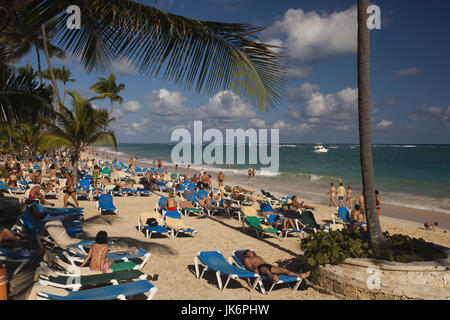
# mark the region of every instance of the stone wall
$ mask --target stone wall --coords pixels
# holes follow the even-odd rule
[[[450,249],[444,248],[447,252],[447,259],[430,262],[402,263],[384,261],[372,259],[347,259],[342,264],[335,266],[327,265],[316,268],[309,279],[312,284],[324,291],[346,299],[371,300],[409,300],[413,299],[428,300],[450,300]]]

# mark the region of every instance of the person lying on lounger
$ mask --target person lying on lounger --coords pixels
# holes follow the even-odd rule
[[[168,197],[164,204],[163,209],[170,211],[176,211],[178,206],[174,196],[171,192]]]
[[[315,210],[315,208],[310,206],[304,205],[304,201],[303,200],[300,204],[297,197],[297,196],[294,195],[292,198],[292,205],[297,208],[302,209],[311,210]]]
[[[107,232],[103,231],[98,232],[98,233],[94,244],[89,251],[88,255],[85,259],[80,268],[82,268],[87,264],[89,260],[91,260],[90,265],[90,269],[93,271],[101,271],[105,274],[115,262],[106,258],[106,256],[109,250],[109,246],[107,243]]]
[[[245,258],[243,262],[246,268],[251,271],[265,276],[274,282],[278,282],[278,278],[277,275],[285,275],[297,277],[304,279],[310,276],[311,272],[310,271],[306,273],[300,274],[295,273],[288,270],[289,269],[273,266],[267,263],[263,258],[258,256],[251,250],[247,250],[244,255]]]
[[[8,229],[4,227],[0,227],[0,245],[3,246],[4,246],[6,242],[18,242],[20,241],[20,237],[16,235]]]
[[[293,220],[290,219],[285,217],[283,219],[281,216],[277,216],[274,220],[273,226],[274,228],[283,232],[287,231],[289,228],[296,229],[296,227],[293,221]]]

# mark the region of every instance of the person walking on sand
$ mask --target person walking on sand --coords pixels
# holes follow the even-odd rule
[[[187,178],[190,178],[191,176],[191,168],[189,164],[187,167]]]
[[[349,210],[351,210],[353,206],[352,201],[352,190],[351,186],[348,186],[347,188],[346,205]]]
[[[223,172],[219,172],[218,177],[217,175],[218,186],[219,188],[223,186],[224,184],[224,174]]]
[[[248,170],[248,175],[250,179],[252,176],[252,170],[250,167]]]
[[[333,205],[337,207],[337,205],[335,201],[336,192],[336,188],[334,187],[334,183],[330,183],[330,188],[327,194],[328,196],[329,194],[330,198],[329,206],[331,206]]]
[[[379,191],[377,190],[375,190],[376,200],[376,204],[378,217],[380,217],[381,205],[381,199],[379,193]]]
[[[337,191],[337,195],[339,203],[339,206],[342,207],[344,206],[344,200],[346,193],[345,186],[344,188],[343,183],[340,183],[338,188]]]
[[[254,179],[256,172],[256,171],[254,168],[252,171],[252,176]]]
[[[75,202],[76,208],[77,206],[78,209],[79,205],[76,195],[75,186],[74,181],[72,175],[70,175],[68,171],[65,171],[65,176],[67,180],[66,181],[66,185],[63,191],[64,194],[65,192],[64,200],[63,198],[64,207],[67,208],[67,201],[69,197],[73,197],[72,198]]]
[[[278,282],[279,280],[277,275],[286,275],[290,276],[297,277],[304,279],[310,276],[311,272],[303,273],[304,274],[299,274],[292,272],[285,268],[277,267],[271,265],[266,262],[263,258],[258,256],[251,250],[247,250],[244,255],[244,259],[243,261],[245,266],[248,270],[261,275],[267,276],[270,280],[274,282]]]

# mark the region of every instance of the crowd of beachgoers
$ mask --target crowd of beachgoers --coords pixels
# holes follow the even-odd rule
[[[22,159],[5,154],[1,156],[7,178],[1,183],[0,190],[4,195],[18,197],[24,206],[16,223],[1,228],[0,261],[6,262],[9,274],[15,276],[30,265],[35,267],[32,290],[23,299],[106,299],[134,297],[145,293],[147,298],[153,298],[157,290],[155,282],[164,283],[162,276],[149,275],[147,264],[151,254],[146,244],[139,247],[123,244],[118,251],[110,237],[132,233],[133,228],[126,225],[138,221],[137,231],[141,234],[140,239],[160,244],[165,239],[202,238],[196,244],[220,243],[220,232],[223,248],[234,248],[231,260],[227,260],[216,246],[207,251],[203,245],[195,257],[193,273],[200,279],[208,269],[221,272],[217,277],[217,286],[224,290],[232,279],[250,278],[252,292],[271,292],[275,284],[290,284],[297,289],[310,274],[306,269],[291,270],[276,263],[269,263],[261,257],[274,261],[274,257],[292,258],[293,254],[278,254],[267,248],[267,241],[290,239],[283,248],[298,255],[300,250],[299,241],[309,233],[344,228],[366,228],[347,210],[338,210],[302,201],[295,196],[283,196],[227,182],[222,171],[214,178],[206,172],[191,173],[188,166],[186,173],[178,173],[178,166],[170,173],[162,161],[154,162],[150,168],[140,168],[136,158],[126,163],[99,153],[91,147],[84,152],[74,176],[71,158],[64,151]],[[97,216],[127,218],[109,229],[102,224],[87,222]],[[232,227],[238,225],[231,231],[217,225],[203,225],[206,217],[215,222],[214,217],[226,217]],[[252,246],[248,239],[234,233],[237,229],[245,230],[244,236],[251,234],[257,244]],[[327,298],[314,291],[310,298]],[[290,295],[280,294],[277,299],[287,299]],[[178,242],[178,246],[186,251],[185,244]],[[324,215],[331,217],[333,221],[324,219]],[[229,277],[223,285],[222,277]],[[194,220],[197,226],[191,227]]]

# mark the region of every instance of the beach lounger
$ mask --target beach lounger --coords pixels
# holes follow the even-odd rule
[[[282,275],[277,275],[277,276],[279,280],[278,282],[273,282],[268,279],[266,276],[262,276],[261,279],[261,289],[263,293],[270,294],[270,293],[275,286],[279,284],[290,283],[294,283],[293,290],[294,291],[298,290],[298,288],[303,280],[302,278],[292,276]],[[235,250],[233,253],[232,262],[242,269],[247,270],[243,262],[244,260],[244,255],[247,250]],[[262,283],[262,281],[270,281],[271,285],[270,289],[266,293],[266,291]]]
[[[28,181],[27,182],[23,176],[21,176],[17,181],[17,187],[21,189],[26,190],[30,188],[30,185]]]
[[[282,234],[281,231],[280,231],[269,226],[265,227],[262,223],[267,219],[251,216],[247,216],[243,219],[251,229],[255,230],[257,237],[261,239],[266,235],[271,235],[276,237],[279,239]]]
[[[195,237],[195,236],[197,232],[195,229],[190,228],[186,226],[185,225],[182,219],[182,217],[179,211],[166,211],[163,216],[163,220],[165,224],[165,226],[171,230],[172,230],[172,235],[173,237],[177,237],[179,233],[185,234],[190,236]]]
[[[75,190],[77,195],[77,199],[80,200],[89,200],[91,191],[91,185],[90,180],[86,179],[81,179],[79,182],[78,186],[76,186]]]
[[[155,218],[159,223],[162,221],[162,217],[159,213],[155,212],[144,212],[138,219],[138,230],[141,231],[145,231],[146,237],[148,240],[154,234],[159,234],[167,236],[168,238],[172,237],[172,231],[168,229],[160,224],[152,227],[147,225],[146,226],[147,219],[151,218]]]
[[[314,231],[314,233],[317,233],[317,231],[322,230],[322,226],[317,223],[314,216],[313,212],[309,210],[305,210],[300,212],[300,219],[297,219],[300,225],[302,225],[306,230],[310,229]]]
[[[68,289],[73,291],[77,291],[83,288],[94,286],[113,284],[118,284],[121,282],[136,280],[147,280],[147,275],[138,270],[129,270],[125,271],[121,271],[112,273],[82,276],[48,276],[41,273],[38,278],[38,283],[45,286],[50,286],[64,289]]]
[[[122,188],[122,192],[126,195],[125,196],[129,197],[127,196],[138,196],[138,195],[137,191],[129,188],[125,188],[123,190]]]
[[[155,210],[158,212],[163,213],[163,208],[165,203],[168,198],[169,197],[159,197],[159,198],[156,204]]]
[[[4,183],[4,182],[0,180],[0,192],[7,192],[11,195],[14,193],[20,194],[24,194],[26,191],[26,189],[23,189],[15,187],[10,187]]]
[[[291,233],[296,235],[300,238],[303,232],[303,231],[298,229],[288,228],[287,230],[283,232],[285,237],[286,238],[288,234],[292,234]],[[275,218],[279,216],[278,214],[268,215],[267,219],[271,226],[273,226],[275,221]],[[281,218],[284,219],[286,218]]]
[[[240,222],[242,222],[243,227],[245,227],[244,220],[243,221],[242,216],[245,217],[258,217],[258,213],[256,208],[253,206],[242,206],[241,205],[240,210],[238,213],[239,217],[238,218]]]
[[[137,188],[137,190],[136,191],[139,196],[144,197],[142,196],[146,197],[149,197],[152,193],[150,191],[143,188]]]
[[[113,214],[117,215],[118,213],[118,209],[114,206],[113,202],[113,198],[112,195],[108,194],[101,194],[99,198],[96,206],[98,211],[99,209],[101,214],[101,215],[106,214]]]
[[[337,217],[336,214],[332,213],[332,218],[333,224],[336,224],[336,220],[343,223],[350,223],[351,221],[350,213],[348,208],[344,207],[340,207],[338,208]]]
[[[124,300],[128,297],[139,294],[148,293],[148,300],[152,300],[158,289],[152,284],[146,280],[140,280],[138,281],[104,287],[97,288],[78,291],[72,291],[68,292],[67,296],[59,296],[42,292],[38,292],[38,300],[112,300],[117,299]]]
[[[36,207],[39,212],[45,213],[50,216],[63,216],[66,218],[72,218],[83,219],[84,217],[84,208],[58,208],[42,206],[36,202],[32,203]]]
[[[260,275],[243,269],[235,266],[231,264],[226,260],[221,252],[217,251],[204,251],[198,253],[198,256],[194,258],[194,262],[195,266],[196,276],[198,279],[202,278],[205,272],[210,269],[216,272],[218,284],[220,290],[224,290],[227,286],[230,279],[236,280],[239,278],[251,279],[255,279],[253,285],[251,285],[252,289],[255,289],[256,285],[260,282]],[[227,276],[227,280],[223,286],[222,283],[221,275]],[[200,273],[200,265],[204,266],[203,267],[202,273]]]
[[[37,262],[42,260],[42,256],[33,255],[32,252],[26,249],[12,249],[0,247],[0,261],[16,263],[19,263],[19,266],[14,270],[13,275],[17,275],[24,266],[30,262]]]

